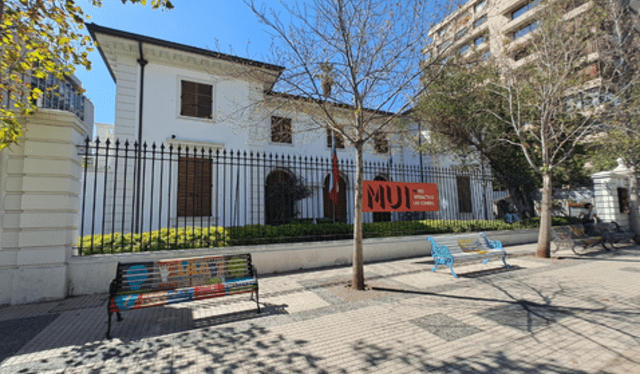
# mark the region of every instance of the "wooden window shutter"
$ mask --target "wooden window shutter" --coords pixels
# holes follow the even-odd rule
[[[177,211],[179,217],[206,216],[211,216],[212,193],[211,189],[212,181],[212,173],[210,161],[208,158],[203,159],[199,158],[181,157],[179,161]]]

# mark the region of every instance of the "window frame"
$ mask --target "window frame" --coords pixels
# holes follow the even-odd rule
[[[478,13],[485,9],[485,8],[487,4],[488,0],[484,0],[479,2],[474,5],[474,13]]]
[[[189,77],[178,77],[178,95],[179,99],[177,103],[177,110],[178,118],[210,121],[213,119],[213,115],[215,104],[215,91],[213,82],[207,82]],[[183,106],[185,92],[183,87],[186,82],[194,85],[194,90],[193,94],[195,97],[195,101],[196,111],[195,115],[184,113],[184,104]],[[199,98],[202,97],[206,98],[207,95],[199,93],[199,86],[207,86],[210,91],[210,103],[208,115],[198,115],[198,106]]]
[[[455,37],[457,39],[459,39],[463,37],[469,30],[469,28],[468,27],[464,27],[464,28],[456,32]]]
[[[384,132],[376,131],[373,136],[374,148],[374,152],[377,154],[388,154],[390,149],[389,145],[389,141],[387,136]]]
[[[480,27],[481,26],[487,22],[488,18],[488,17],[486,14],[481,17],[477,19],[473,22],[473,27],[476,28]],[[481,21],[483,22],[480,22]]]
[[[514,20],[522,16],[528,12],[530,10],[540,4],[540,0],[533,0],[526,3],[510,12],[510,20]]]
[[[449,39],[441,43],[437,46],[438,52],[442,52],[442,49],[445,49],[451,45],[452,41]]]
[[[534,20],[534,21],[518,29],[513,32],[512,37],[514,41],[519,39],[525,36],[534,31],[538,28],[539,24],[538,20]]]
[[[344,138],[338,133],[327,127],[326,131],[327,141],[326,139],[327,145],[327,147],[331,149],[332,147],[332,138],[331,136],[333,132],[334,137],[336,140],[336,149],[344,149],[345,147]]]
[[[292,119],[288,117],[270,116],[270,142],[274,144],[286,144],[293,145],[293,123]],[[274,126],[278,126],[279,124],[284,125],[286,132],[288,126],[288,134],[278,133],[274,132]],[[276,128],[275,130],[279,132],[283,129]],[[284,141],[282,141],[282,137],[284,137]]]

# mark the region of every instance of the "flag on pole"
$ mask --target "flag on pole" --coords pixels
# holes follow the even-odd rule
[[[338,162],[336,150],[336,143],[333,131],[332,129],[332,136],[331,134],[332,144],[332,172],[330,176],[330,182],[329,186],[331,186],[331,190],[329,194],[329,199],[333,201],[334,205],[338,203],[338,181],[340,177],[338,166]]]

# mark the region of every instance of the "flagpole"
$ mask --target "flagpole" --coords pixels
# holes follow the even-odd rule
[[[331,129],[332,149],[332,166],[333,164],[333,156],[336,151],[335,142],[334,131],[332,130]],[[333,199],[330,200],[332,200],[333,218],[333,223],[335,223],[335,219],[336,215],[335,213],[336,209],[336,202],[337,198]],[[332,176],[333,174],[333,169],[332,171]],[[333,184],[335,185],[335,180]],[[335,177],[336,176],[332,177],[335,178]],[[334,187],[332,186],[331,186],[332,188]]]

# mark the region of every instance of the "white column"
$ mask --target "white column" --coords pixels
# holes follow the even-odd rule
[[[40,109],[36,114],[28,118],[28,122],[25,126],[25,135],[18,145],[12,145],[0,152],[0,197],[1,201],[0,274],[0,304],[21,304],[35,301],[64,298],[67,294],[67,264],[77,237],[81,166],[81,157],[78,153],[77,145],[82,144],[83,138],[88,132],[88,127],[72,113],[55,110]]]

